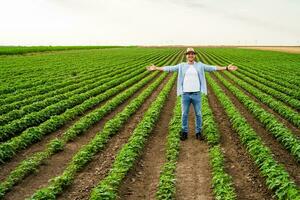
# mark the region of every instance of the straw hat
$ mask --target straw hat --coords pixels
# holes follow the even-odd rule
[[[192,52],[196,53],[193,48],[187,48],[186,51],[185,55],[186,54],[187,54],[191,52]]]

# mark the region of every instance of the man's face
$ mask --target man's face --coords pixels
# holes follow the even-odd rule
[[[193,52],[188,52],[186,55],[187,60],[191,62],[195,60],[195,53]]]

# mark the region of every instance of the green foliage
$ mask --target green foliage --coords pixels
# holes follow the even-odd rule
[[[118,59],[113,65],[109,62],[103,64],[97,69],[93,70],[87,69],[86,71],[80,72],[84,74],[77,78],[67,78],[66,80],[50,85],[41,85],[33,88],[31,86],[27,89],[22,89],[22,92],[17,94],[13,93],[6,94],[1,96],[6,98],[0,99],[0,114],[4,114],[12,110],[21,108],[27,110],[29,110],[22,107],[33,103],[39,101],[51,99],[53,101],[56,99],[60,100],[59,95],[75,90],[75,95],[87,90],[81,90],[89,86],[88,90],[89,89],[104,83],[110,80],[117,75],[133,68],[140,67],[140,65],[146,62],[155,62],[167,56],[163,54],[164,55],[159,56],[155,55],[146,55],[140,58],[141,60],[132,64],[132,59]],[[121,68],[117,67],[120,65],[124,66]],[[111,68],[117,68],[112,71]],[[3,124],[3,122],[0,123]]]
[[[103,116],[113,110],[131,96],[138,90],[145,85],[155,77],[157,76],[158,72],[154,72],[137,83],[119,94],[107,102],[102,106],[83,117],[77,122],[72,127],[62,134],[62,137],[54,139],[48,143],[47,148],[43,151],[37,153],[25,160],[9,175],[5,181],[0,184],[0,190],[3,191],[3,195],[15,184],[17,183],[30,173],[38,168],[42,161],[48,158],[55,153],[64,149],[66,143],[85,131],[91,126],[103,118]],[[166,73],[164,73],[156,80],[136,98],[127,105],[122,112],[118,113],[115,117],[106,123],[102,131],[98,133],[94,139],[89,144],[85,146],[74,156],[72,161],[62,175],[54,178],[51,184],[55,186],[43,189],[37,192],[34,199],[40,199],[47,198],[50,196],[56,196],[56,194],[62,191],[64,187],[65,187],[71,183],[76,172],[86,165],[92,158],[94,154],[103,149],[105,144],[113,134],[115,134],[128,119],[142,104],[145,100],[158,86],[166,76]],[[174,62],[174,60],[178,55],[176,54],[171,57],[168,57],[169,61],[168,62]],[[163,62],[167,61],[165,57]]]
[[[143,68],[136,72],[113,80],[109,83],[101,85],[97,90],[97,88],[87,92],[89,94],[94,93],[98,90],[104,91],[104,89],[108,89],[104,92],[103,92],[96,96],[90,96],[87,100],[80,104],[72,108],[65,110],[67,111],[60,115],[51,116],[48,112],[44,110],[40,111],[40,115],[44,117],[50,116],[50,119],[44,122],[36,127],[30,128],[26,130],[19,135],[4,143],[0,144],[0,161],[4,162],[9,159],[17,152],[21,149],[25,148],[31,144],[38,141],[42,139],[43,136],[56,130],[72,119],[81,114],[86,110],[87,110],[125,89],[139,80],[146,76],[150,72],[148,72]],[[34,113],[30,115],[34,120],[27,121],[23,120],[21,124],[32,123],[36,120],[38,116]],[[54,112],[58,106],[57,104],[46,108]],[[87,97],[75,95],[74,101],[80,100]],[[66,103],[60,102],[58,104],[62,106],[72,102],[69,98]],[[13,125],[9,123],[10,127]],[[28,117],[25,119],[29,119]]]
[[[261,108],[259,104],[255,102],[249,97],[227,81],[221,76],[217,74],[216,73],[217,76],[226,87],[246,106],[252,113],[273,135],[286,149],[290,151],[293,156],[295,156],[296,159],[299,163],[300,159],[300,140],[292,132],[276,119],[276,117],[272,114],[266,111],[262,108]]]
[[[150,72],[145,72],[145,69],[140,69],[136,69],[130,70],[124,74],[103,84],[101,84],[97,87],[82,93],[74,95],[69,98],[65,100],[60,101],[47,107],[46,108],[36,112],[32,112],[19,119],[13,121],[8,124],[1,127],[0,141],[2,141],[13,136],[29,127],[38,125],[56,115],[58,115],[64,112],[68,109],[75,107],[77,105],[82,103],[92,97],[100,94],[109,92],[112,87],[120,88],[119,90],[123,89],[129,86],[134,83],[133,79],[137,79],[143,77]],[[116,93],[112,93],[112,95],[117,93],[118,91],[114,90]]]
[[[224,161],[223,154],[219,145],[216,145],[211,147],[209,151],[210,157],[210,163],[212,167],[212,183],[214,195],[216,200],[232,200],[237,198],[233,187],[232,178],[225,172],[224,165]]]
[[[154,102],[152,102],[141,121],[137,126],[129,139],[128,143],[125,144],[119,152],[107,177],[102,180],[92,191],[90,199],[94,200],[101,199],[115,199],[117,190],[128,171],[132,168],[134,162],[138,157],[146,141],[148,136],[155,124],[158,119],[161,109],[176,79],[176,75],[175,73],[160,93]]]
[[[258,50],[254,50],[235,48],[201,48],[201,54],[205,54],[210,56],[214,59],[223,64],[228,64],[233,62],[239,66],[240,72],[245,71],[249,72],[263,78],[275,83],[278,85],[287,87],[286,92],[289,88],[295,92],[299,92],[300,81],[299,74],[299,68],[298,63],[300,62],[300,58],[299,54],[293,54],[281,52],[264,51]],[[272,87],[275,85],[271,83],[269,86]],[[283,92],[287,94],[289,93]]]
[[[223,154],[219,145],[220,137],[216,122],[215,122],[212,111],[209,105],[207,96],[202,94],[203,120],[203,132],[206,138],[209,145],[210,145],[209,152],[210,158],[210,162],[212,169],[212,185],[215,199],[220,200],[231,200],[236,199],[236,194],[233,185],[231,176],[225,171]]]
[[[228,81],[219,74],[215,73],[218,78],[245,106],[273,135],[286,149],[290,151],[293,156],[294,156],[299,163],[300,159],[300,139],[296,136],[278,120],[273,114],[266,111],[257,103],[244,93],[236,87],[228,82]],[[300,122],[300,117],[298,113],[296,113],[287,107],[277,102],[270,97],[269,97],[264,94],[260,93],[257,89],[253,87],[248,85],[244,85],[244,88],[246,88],[258,97],[264,102],[269,102],[271,108],[272,107],[277,107],[273,110],[279,110],[279,113],[287,113],[285,116],[296,125],[299,126]],[[215,63],[214,60],[205,60],[211,63]],[[227,76],[233,78],[232,74],[226,73]]]
[[[128,46],[4,46],[0,47],[0,55],[12,55],[29,53],[36,52],[54,51],[71,50],[78,50],[83,49],[81,50],[90,49],[98,49],[117,48],[128,48]]]
[[[266,184],[270,189],[274,191],[277,198],[280,199],[299,199],[300,193],[299,189],[294,182],[290,179],[289,175],[282,166],[277,163],[272,156],[270,149],[264,145],[260,138],[251,127],[247,122],[247,120],[243,117],[235,106],[227,96],[223,92],[219,86],[214,82],[210,76],[207,76],[207,79],[213,90],[216,95],[220,101],[231,121],[233,127],[237,132],[239,136],[241,141],[247,149],[250,155],[259,168],[262,175],[266,180]]]
[[[274,99],[274,98],[267,94],[257,89],[260,87],[255,87],[248,84],[241,79],[240,79],[233,75],[228,73],[226,73],[227,76],[243,88],[252,94],[259,99],[259,100],[267,105],[275,111],[280,115],[289,121],[293,124],[298,127],[300,127],[300,117],[299,113],[295,111],[281,102]]]
[[[16,184],[29,174],[35,172],[44,160],[65,148],[66,143],[74,139],[100,120],[108,113],[112,111],[158,74],[149,74],[139,67],[153,63],[160,65],[167,60],[177,62],[179,50],[121,48],[101,49],[97,47],[93,50],[87,47],[56,47],[12,48],[11,50],[0,47],[0,54],[20,54],[32,52],[80,49],[87,49],[78,52],[72,51],[56,52],[22,56],[2,56],[0,60],[1,67],[0,72],[1,85],[0,90],[0,142],[0,162],[5,162],[21,150],[42,139],[45,135],[57,130],[71,120],[102,102],[112,98],[99,108],[94,110],[79,120],[60,137],[50,141],[44,151],[38,152],[22,161],[0,184],[0,198]],[[300,107],[300,82],[298,66],[300,56],[281,53],[271,53],[251,50],[221,49],[201,49],[201,57],[210,63],[228,64],[232,61],[239,64],[239,71],[231,73],[225,73],[230,79],[296,126],[300,127],[299,113]],[[263,143],[232,103],[209,76],[209,81],[231,120],[232,126],[237,132],[242,142],[265,178],[267,186],[274,191],[275,195],[278,199],[299,199],[299,188],[290,178],[285,169],[274,160],[271,152]],[[32,199],[53,199],[72,183],[76,173],[85,167],[93,158],[95,154],[104,149],[106,144],[113,135],[117,134],[119,130],[166,76],[163,74],[113,118],[107,122],[102,130],[86,145],[79,150],[62,174],[52,179],[48,186],[39,190],[33,195]],[[140,154],[150,132],[158,117],[162,106],[175,79],[174,76],[151,106],[127,143],[119,153],[109,174],[92,192],[92,199],[116,199],[118,187]],[[212,170],[212,186],[215,199],[236,199],[236,195],[233,187],[231,177],[225,172],[223,154],[219,145],[220,135],[206,96],[203,96],[203,124],[204,134],[209,144],[209,153]],[[300,155],[299,139],[273,115],[263,109],[237,88],[228,83],[221,75],[215,74],[220,80],[253,114],[278,141],[299,161]],[[180,121],[180,102],[178,98],[172,119],[169,125],[169,134],[167,139],[166,162],[163,166],[156,195],[157,199],[174,199],[176,190],[176,164],[178,156],[180,143],[178,135],[181,128]],[[112,66],[111,57],[118,57]],[[78,55],[82,59],[74,59]]]
[[[175,186],[176,180],[175,176],[176,164],[179,152],[180,141],[179,138],[179,134],[181,130],[181,99],[182,98],[178,97],[176,103],[173,113],[173,116],[169,124],[169,133],[167,139],[166,158],[166,162],[163,166],[160,175],[158,189],[156,195],[157,199],[174,199],[175,197],[176,188]]]
[[[68,84],[80,82],[80,79],[89,75],[96,75],[100,74],[111,67],[115,70],[132,65],[143,62],[147,65],[154,62],[147,59],[158,59],[162,57],[167,56],[174,52],[178,51],[178,49],[164,48],[113,48],[111,49],[105,49],[83,50],[57,52],[20,56],[1,56],[0,59],[1,66],[0,71],[0,78],[1,82],[0,89],[0,105],[2,105],[2,98],[9,98],[6,102],[10,101],[11,104],[14,100],[19,100],[30,97],[29,93],[37,94],[49,92],[54,86],[61,87]],[[70,72],[75,70],[78,71],[78,76],[75,77],[71,76]]]

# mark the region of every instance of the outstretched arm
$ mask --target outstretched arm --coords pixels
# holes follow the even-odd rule
[[[233,65],[234,64],[230,64],[227,66],[223,66],[225,67],[220,66],[216,66],[216,70],[219,71],[227,70],[230,71],[234,71],[238,69],[238,67]]]
[[[151,66],[147,66],[146,69],[150,71],[156,71],[154,70],[163,71],[163,67],[158,67],[152,64]]]
[[[181,64],[173,65],[175,66],[170,66],[158,67],[152,64],[151,66],[147,66],[146,69],[150,71],[158,70],[158,71],[173,72],[178,71],[179,65]]]
[[[220,66],[214,65],[216,66],[212,65],[208,65],[203,63],[204,69],[204,71],[210,72],[213,71],[224,71],[222,70],[234,71],[238,69],[237,67],[231,64],[227,66]]]

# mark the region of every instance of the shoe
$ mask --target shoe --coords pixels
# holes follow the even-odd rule
[[[188,138],[188,133],[186,132],[181,132],[180,135],[180,140],[184,141],[185,140]]]
[[[204,139],[202,132],[198,132],[197,134],[196,132],[196,139],[201,141],[205,140]]]

